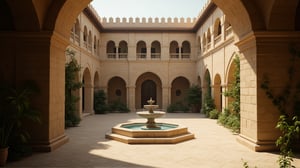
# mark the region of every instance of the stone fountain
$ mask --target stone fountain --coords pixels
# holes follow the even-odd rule
[[[146,130],[149,129],[161,129],[161,127],[155,123],[155,118],[158,118],[163,116],[164,114],[165,116],[165,112],[159,111],[155,111],[153,110],[158,108],[158,105],[155,105],[152,103],[156,102],[150,98],[151,99],[147,101],[148,105],[144,105],[144,108],[149,111],[136,112],[140,117],[147,118],[146,127],[143,127],[141,128]]]
[[[154,105],[155,101],[151,98],[147,101],[149,105],[144,105],[144,108],[148,111],[140,111],[136,113],[141,117],[147,119],[147,123],[139,123],[135,122],[131,123],[123,123],[119,124],[112,128],[112,132],[106,134],[106,138],[110,139],[115,140],[129,144],[173,144],[192,139],[194,139],[194,134],[188,132],[187,127],[181,126],[177,124],[165,123],[156,123],[154,119],[159,118],[165,115],[165,112],[161,111],[156,111],[159,105]]]

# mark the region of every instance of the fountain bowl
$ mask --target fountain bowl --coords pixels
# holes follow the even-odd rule
[[[163,116],[164,114],[165,116],[165,112],[159,111],[155,111],[152,113],[147,112],[149,111],[143,111],[135,113],[137,114],[141,117],[146,118],[158,118]]]

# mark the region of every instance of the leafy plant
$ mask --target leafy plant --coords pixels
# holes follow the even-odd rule
[[[300,123],[299,119],[300,113],[300,82],[296,74],[296,63],[300,56],[300,52],[293,47],[291,47],[290,50],[291,55],[290,62],[290,66],[287,71],[288,76],[288,80],[286,84],[282,89],[282,92],[276,95],[270,86],[270,82],[267,76],[265,75],[262,82],[261,87],[265,92],[268,98],[272,101],[273,105],[277,108],[280,113],[280,116],[276,128],[280,129],[282,134],[276,141],[276,145],[280,148],[280,152],[281,156],[279,157],[278,161],[280,168],[296,167],[292,165],[293,159],[292,160],[293,154],[292,150],[298,138],[299,140],[300,128]]]
[[[212,119],[218,119],[220,112],[216,109],[215,109],[209,112],[209,118]]]
[[[211,83],[209,75],[205,75],[205,80],[207,88],[207,91],[205,92],[202,108],[201,112],[202,111],[208,118],[210,111],[211,111],[215,109],[214,99],[212,98],[211,91]]]
[[[79,101],[79,97],[76,96],[72,93],[82,87],[82,83],[77,81],[76,80],[76,76],[78,72],[79,72],[81,68],[79,64],[77,62],[75,58],[75,54],[74,51],[70,50],[66,50],[66,55],[71,57],[70,58],[70,62],[66,63],[65,68],[65,127],[69,127],[76,126],[78,125],[81,119],[80,118],[77,114],[78,114],[76,107],[76,103]]]
[[[201,104],[201,97],[202,93],[201,88],[197,85],[193,85],[187,90],[186,99],[186,100],[189,106],[191,106],[191,111],[194,112],[199,112]]]
[[[18,132],[18,136],[14,138],[21,138],[22,142],[26,142],[30,137],[27,131],[24,130],[23,123],[24,120],[28,120],[38,122],[40,122],[39,112],[32,107],[30,103],[30,99],[39,91],[37,85],[32,81],[27,81],[19,87],[14,87],[9,85],[5,82],[1,82],[0,91],[0,148],[4,148],[9,146],[10,142],[9,141],[14,132]]]
[[[234,68],[235,66],[233,77],[233,83],[229,86],[228,90],[223,93],[225,97],[231,98],[233,100],[229,102],[229,108],[225,108],[223,112],[221,113],[217,122],[237,133],[240,131],[240,61],[238,56],[235,56],[234,61],[233,59]]]
[[[102,114],[106,113],[106,112],[108,108],[106,104],[106,95],[104,91],[102,90],[98,90],[100,91],[95,91],[94,94],[94,109],[96,114]]]
[[[131,111],[129,109],[126,105],[126,104],[123,103],[119,100],[115,100],[117,101],[114,101],[108,105],[108,111],[113,112],[121,112],[125,113],[123,112],[127,112]]]
[[[170,104],[167,108],[167,112],[172,113],[180,111],[185,112],[189,111],[189,108],[186,106],[181,102],[175,102],[177,103]]]

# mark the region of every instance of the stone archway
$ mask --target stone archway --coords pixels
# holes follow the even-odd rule
[[[222,91],[221,82],[221,78],[219,74],[216,74],[214,80],[213,90],[214,98],[213,96],[214,100],[214,103],[216,107],[216,108],[220,113],[222,110]]]
[[[171,103],[183,103],[185,98],[186,98],[186,93],[190,86],[190,82],[184,77],[177,77],[172,81],[171,88]]]
[[[118,77],[114,77],[110,79],[108,83],[107,96],[108,103],[120,102],[126,105],[127,103],[127,94],[126,83],[123,78]]]
[[[155,104],[159,105],[160,108],[162,108],[162,83],[159,77],[155,74],[151,72],[147,72],[139,76],[136,82],[136,88],[135,95],[136,93],[135,99],[136,97],[136,109],[140,109],[143,108],[143,105],[146,104],[146,100],[150,98],[149,96],[154,96],[157,98],[152,97],[155,102]],[[155,93],[149,93],[150,90],[151,92],[155,91]],[[151,89],[147,91],[146,90],[147,88]]]
[[[83,77],[82,81],[83,85],[82,90],[82,110],[83,114],[93,114],[93,86],[90,72],[88,68],[86,68],[83,73]]]

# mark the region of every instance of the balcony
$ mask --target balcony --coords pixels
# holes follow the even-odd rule
[[[190,55],[192,54],[189,53],[181,53],[181,58],[184,59],[190,59]]]
[[[110,59],[116,59],[116,53],[107,53],[107,58]]]
[[[128,53],[119,53],[119,59],[127,59]]]
[[[161,53],[151,53],[151,59],[160,59],[161,57]]]
[[[145,53],[136,53],[137,57],[137,59],[146,59],[146,55],[148,54]]]
[[[170,59],[179,59],[179,53],[170,53]]]

